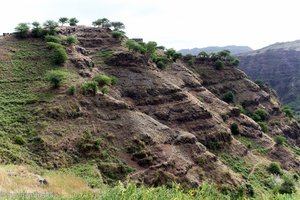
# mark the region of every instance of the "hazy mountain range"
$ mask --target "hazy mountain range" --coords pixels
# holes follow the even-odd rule
[[[297,112],[300,112],[300,46],[300,40],[290,42],[276,43],[258,50],[240,54],[238,57],[240,60],[240,68],[244,71],[254,80],[261,80],[267,83],[276,90],[284,104],[288,104],[292,106]]]
[[[224,50],[228,50],[234,55],[246,52],[252,51],[253,49],[248,46],[240,46],[231,45],[222,47],[216,46],[212,46],[201,48],[186,49],[182,49],[177,52],[179,52],[183,54],[190,54],[195,55],[199,54],[199,52],[203,51],[211,53],[212,52],[218,52]]]

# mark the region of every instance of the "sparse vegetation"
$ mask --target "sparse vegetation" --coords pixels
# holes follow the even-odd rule
[[[33,22],[32,25],[33,27],[31,31],[32,36],[36,38],[40,38],[44,37],[45,32],[46,33],[44,29],[41,27],[39,22]]]
[[[66,41],[66,42],[68,45],[77,44],[78,42],[77,38],[74,36],[67,36]]]
[[[293,114],[292,110],[290,106],[285,106],[281,109],[282,111],[283,112],[284,112],[286,116],[286,117],[291,118],[293,118]]]
[[[60,44],[61,42],[61,38],[60,38],[57,36],[50,35],[46,35],[45,37],[45,41],[48,42],[56,43]]]
[[[234,94],[232,91],[230,91],[226,92],[222,97],[222,100],[228,103],[230,103],[234,102],[235,95]]]
[[[69,87],[67,93],[70,95],[74,95],[76,92],[76,86],[73,85]]]
[[[105,86],[100,89],[100,90],[103,95],[108,93],[109,89],[107,86]]]
[[[53,35],[57,34],[57,31],[58,23],[52,20],[47,20],[44,24],[44,28],[47,34],[49,35]]]
[[[269,129],[268,125],[264,122],[257,122],[260,126],[263,132],[266,133],[270,130]]]
[[[270,126],[276,126],[280,125],[280,121],[276,120],[272,120],[270,124],[272,125]]]
[[[125,25],[121,22],[111,22],[111,24],[115,31],[122,30],[120,29],[125,29]]]
[[[72,26],[77,26],[77,23],[80,21],[76,18],[70,18],[69,21],[69,25]]]
[[[67,61],[68,57],[66,52],[63,46],[57,43],[51,42],[49,42],[47,43],[53,53],[53,58],[52,56],[53,63],[58,64],[56,65],[61,65],[65,63]]]
[[[220,60],[217,60],[214,65],[216,70],[222,70],[224,67],[224,62]]]
[[[245,145],[248,149],[253,150],[252,152],[258,153],[264,155],[265,155],[270,151],[268,150],[261,145],[256,142],[255,139],[246,137],[244,136],[238,135],[240,136],[236,137],[239,141]]]
[[[236,123],[232,123],[234,124],[231,124],[230,130],[231,128],[231,132],[233,135],[237,135],[241,133],[240,132],[238,125]]]
[[[284,182],[280,185],[279,192],[281,194],[291,194],[295,192],[296,192],[296,187],[294,181],[291,177],[287,176],[284,176]]]
[[[174,49],[170,48],[172,49],[167,49],[166,53],[165,51],[167,57],[174,62],[176,62],[176,60],[182,57],[182,54],[181,53],[177,53]]]
[[[268,119],[269,115],[269,113],[265,110],[261,108],[259,108],[255,110],[255,114],[259,116],[260,120],[258,121],[266,121]]]
[[[24,145],[26,142],[22,136],[20,135],[18,135],[14,137],[14,143],[20,145]]]
[[[101,88],[102,87],[106,85],[109,86],[111,85],[112,78],[104,74],[100,74],[96,76],[95,76],[93,80],[97,82]]]
[[[275,141],[277,145],[282,145],[286,142],[286,138],[282,136],[279,135],[275,137]]]
[[[95,81],[88,81],[86,82],[81,85],[81,92],[86,95],[87,94],[97,95],[96,94],[99,88],[98,87],[98,83]]]
[[[57,88],[61,86],[62,82],[66,79],[66,72],[59,70],[52,70],[47,73],[47,80],[49,81],[53,88]]]
[[[124,37],[124,32],[118,30],[114,30],[113,32],[112,30],[112,36],[117,39],[120,40],[122,40]]]
[[[131,51],[144,54],[146,51],[145,47],[137,42],[133,40],[128,40],[125,42],[125,46]]]
[[[26,23],[20,23],[15,29],[16,33],[15,33],[17,37],[23,39],[27,37],[28,37],[30,29],[29,25]]]
[[[156,55],[152,56],[153,63],[154,62],[155,62],[158,68],[163,70],[164,69],[165,69],[167,65],[170,61],[167,57],[163,56],[154,56]]]
[[[270,163],[268,167],[268,171],[273,174],[281,174],[281,169],[278,163],[271,162],[273,163]]]
[[[107,28],[111,27],[111,25],[110,21],[106,18],[102,18],[98,19],[93,22],[92,23],[93,26],[101,27],[103,28]]]
[[[65,23],[68,23],[69,19],[66,17],[63,17],[59,18],[59,24],[60,22],[63,27]]]

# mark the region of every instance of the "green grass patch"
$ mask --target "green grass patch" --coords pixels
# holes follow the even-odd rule
[[[93,59],[96,65],[100,65],[105,63],[105,61],[111,57],[113,53],[113,50],[111,49],[106,49],[99,51],[94,57]]]
[[[45,43],[40,40],[21,40],[9,42],[8,46],[14,50],[9,61],[0,60],[0,130],[2,136],[0,142],[0,154],[6,156],[1,156],[1,163],[10,162],[17,163],[21,162],[30,163],[32,159],[27,158],[31,155],[26,146],[27,139],[37,134],[39,129],[37,121],[38,122],[41,116],[33,110],[41,103],[49,100],[52,96],[48,91],[48,85],[45,79],[45,75],[48,70],[57,68],[58,66],[53,65],[51,61],[52,56]],[[19,140],[16,143],[16,138],[20,138],[23,138],[24,142]]]
[[[235,172],[239,173],[240,174],[244,177],[247,177],[249,174],[251,170],[251,166],[243,160],[243,158],[236,156],[231,155],[223,153],[224,154],[219,155],[222,161],[228,166]]]
[[[256,151],[258,154],[265,155],[268,153],[268,150],[267,150],[262,146],[252,139],[244,136],[236,136],[235,138],[237,139],[248,148],[252,150],[255,155]]]

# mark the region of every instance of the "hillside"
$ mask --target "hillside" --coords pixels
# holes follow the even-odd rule
[[[216,46],[212,46],[201,48],[183,49],[177,51],[185,55],[188,54],[197,55],[202,51],[210,53],[215,53],[219,52],[223,50],[228,50],[234,55],[240,54],[243,53],[252,51],[252,49],[250,47],[246,46],[239,46],[231,45],[222,47]]]
[[[277,43],[261,49],[247,53],[242,54],[237,57],[241,60],[240,68],[244,71],[254,80],[261,80],[270,85],[274,89],[275,89],[283,103],[290,105],[299,115],[300,111],[300,95],[299,90],[300,86],[300,82],[298,78],[300,74],[300,41],[298,40],[293,42]]]
[[[2,164],[28,165],[42,169],[75,171],[77,175],[86,180],[90,188],[96,188],[103,183],[111,184],[128,179],[150,186],[171,186],[174,181],[188,188],[201,186],[204,181],[216,186],[222,194],[242,195],[258,198],[280,190],[286,182],[285,176],[291,177],[296,182],[300,170],[299,149],[300,126],[295,119],[289,118],[280,110],[281,104],[271,90],[254,83],[241,71],[226,64],[223,69],[214,69],[215,62],[197,57],[169,60],[164,68],[146,53],[129,50],[120,39],[115,37],[109,28],[73,27],[61,27],[58,32],[60,38],[71,35],[79,39],[77,44],[63,46],[69,59],[62,66],[52,62],[58,57],[52,47],[57,45],[38,38],[17,39],[10,35],[0,39],[1,88],[0,93],[1,117],[0,126],[1,130],[0,159]],[[67,78],[60,87],[52,88],[47,79],[47,74],[54,69],[63,71]],[[103,77],[99,83],[100,91],[94,90],[91,80],[98,78],[100,73]],[[269,164],[277,161],[281,167],[280,172],[270,172]],[[156,57],[163,57],[168,53],[156,48]],[[234,97],[229,101],[224,97],[230,91]],[[107,77],[114,77],[115,83],[107,82],[109,78],[103,78],[104,73]],[[91,168],[92,174],[84,173]]]

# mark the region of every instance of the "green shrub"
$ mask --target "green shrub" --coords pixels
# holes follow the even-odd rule
[[[222,100],[228,103],[234,102],[235,95],[234,94],[232,91],[230,91],[226,92],[222,97]]]
[[[235,60],[232,60],[230,64],[235,67],[238,67],[240,63],[241,62],[237,59],[233,59]]]
[[[262,121],[260,117],[260,116],[253,112],[248,111],[247,113],[246,111],[246,115],[253,119],[255,122],[261,122]]]
[[[56,36],[50,35],[46,35],[45,37],[45,41],[48,42],[56,43],[60,44],[61,42],[61,38],[60,38]]]
[[[82,84],[80,90],[81,88],[81,91],[84,95],[89,94],[96,95],[96,94],[98,90],[98,83],[95,81],[88,81]]]
[[[163,46],[157,46],[156,49],[164,50],[167,49]]]
[[[271,125],[273,126],[278,125],[280,125],[280,121],[276,120],[272,120],[274,121],[271,121]]]
[[[44,24],[45,32],[49,35],[55,35],[57,32],[58,23],[52,20],[47,20]]]
[[[119,31],[115,30],[111,32],[113,33],[112,34],[113,38],[115,38],[119,40],[121,40],[124,36],[124,32],[123,31]]]
[[[69,87],[67,91],[68,94],[70,95],[74,95],[76,92],[76,86],[73,85]]]
[[[268,168],[267,168],[269,172],[273,174],[277,174],[280,175],[281,173],[281,169],[278,163],[273,162],[269,164]]]
[[[100,90],[103,95],[108,93],[109,89],[108,87],[102,87],[101,90]]]
[[[65,80],[66,76],[66,72],[59,70],[53,70],[49,71],[46,75],[48,81],[49,81],[53,88],[58,88],[62,83]]]
[[[265,110],[261,108],[257,108],[259,109],[255,110],[255,114],[259,116],[262,121],[268,120],[266,119],[269,117],[269,113]]]
[[[236,123],[232,123],[234,124],[231,124],[230,130],[231,128],[231,132],[233,135],[237,135],[241,133],[240,132],[238,125]]]
[[[111,85],[113,86],[117,84],[118,82],[118,78],[114,76],[110,76],[111,80]]]
[[[285,106],[282,108],[282,112],[284,112],[286,116],[286,117],[291,118],[293,117],[293,112],[290,106]]]
[[[56,49],[59,48],[63,48],[63,46],[61,44],[52,42],[47,42],[47,44],[50,50]]]
[[[243,106],[241,105],[237,105],[237,106],[242,114],[246,114],[247,112]]]
[[[281,145],[282,145],[286,142],[286,138],[282,136],[279,136],[279,135],[275,137],[275,140],[276,144]]]
[[[15,29],[16,32],[15,33],[16,37],[23,39],[27,37],[28,37],[30,29],[29,25],[26,23],[20,23]]]
[[[128,40],[125,42],[125,46],[130,50],[134,52],[138,52],[143,54],[146,53],[146,48],[144,46],[137,42],[133,40]]]
[[[62,17],[60,18],[59,19],[59,24],[60,22],[62,26],[70,20],[66,17]]]
[[[296,190],[295,184],[292,178],[286,176],[285,178],[284,176],[284,181],[281,185],[279,189],[279,193],[283,194],[288,193],[286,194],[291,194],[297,191]]]
[[[20,135],[18,135],[14,137],[14,143],[20,145],[24,145],[26,142],[22,136]]]
[[[69,21],[69,25],[72,26],[76,26],[79,21],[78,19],[74,18],[70,18]]]
[[[78,164],[74,166],[72,166],[69,170],[75,174],[76,175],[83,178],[87,183],[89,187],[94,188],[98,188],[101,186],[103,186],[103,182],[101,174],[96,164],[90,164],[86,163],[88,164]]]
[[[31,31],[32,36],[36,38],[42,38],[44,36],[45,32],[45,30],[41,27],[39,22],[34,22],[32,23],[33,27]]]
[[[175,62],[176,62],[176,60],[182,57],[182,54],[181,53],[177,53],[176,50],[175,51],[172,47],[171,49],[167,49],[167,51],[165,53],[169,59]]]
[[[170,60],[166,57],[164,56],[159,56],[153,55],[152,57],[152,61],[156,64],[158,68],[163,70],[164,69],[165,69]]]
[[[268,132],[268,125],[264,122],[257,122],[260,126],[263,132],[266,133]]]
[[[125,25],[121,22],[115,21],[117,22],[111,22],[111,24],[115,31],[116,30],[125,29]]]
[[[67,54],[64,48],[58,48],[54,49],[54,55],[53,60],[55,64],[60,65],[64,64],[68,58]]]
[[[104,85],[111,86],[112,84],[112,79],[111,77],[104,74],[101,74],[97,75],[92,79],[97,82],[100,87],[106,86]]]
[[[53,55],[52,59],[55,64],[60,65],[65,63],[68,58],[67,54],[63,46],[60,44],[52,42],[47,42],[48,47],[53,51]]]
[[[67,36],[66,41],[67,44],[70,45],[78,43],[78,41],[76,37],[74,36]]]
[[[145,44],[146,52],[148,56],[152,56],[156,50],[157,44],[157,43],[153,41],[149,41],[149,42]]]
[[[214,64],[215,69],[218,70],[222,70],[224,67],[224,62],[220,60],[217,60]]]

